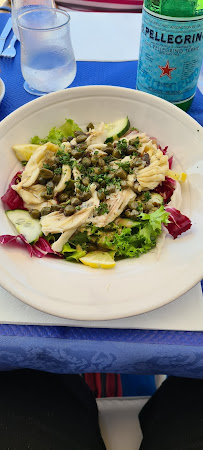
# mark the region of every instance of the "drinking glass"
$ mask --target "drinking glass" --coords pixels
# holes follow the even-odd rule
[[[29,10],[39,8],[43,8],[47,7],[48,8],[55,8],[55,1],[53,0],[11,0],[11,6],[12,24],[12,28],[15,35],[18,40],[20,40],[19,33],[17,25],[17,16]]]
[[[22,74],[25,80],[24,87],[27,92],[36,95],[42,95],[68,87],[76,76],[76,64],[70,36],[70,16],[66,12],[52,8],[37,9],[28,11],[17,17],[17,22],[20,34],[21,50],[21,68]]]

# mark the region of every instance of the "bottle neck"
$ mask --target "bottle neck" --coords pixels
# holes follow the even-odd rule
[[[144,6],[149,10],[157,14],[166,16],[175,17],[195,17],[203,15],[203,0],[144,0]]]

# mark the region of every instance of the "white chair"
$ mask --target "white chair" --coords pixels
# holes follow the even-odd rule
[[[105,398],[97,399],[97,403],[99,412],[99,422],[102,436],[107,450],[139,450],[142,439],[142,434],[139,423],[138,415],[144,405],[148,401],[149,397],[124,397],[120,398]]]

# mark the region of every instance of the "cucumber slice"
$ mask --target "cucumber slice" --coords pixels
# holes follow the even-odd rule
[[[26,239],[28,243],[35,242],[33,241],[39,240],[38,239],[42,233],[41,230],[41,225],[39,221],[40,220],[34,219],[32,218],[28,211],[21,210],[15,209],[17,210],[10,210],[6,211],[6,214],[8,218],[16,228],[19,234],[22,234]]]
[[[107,124],[105,124],[105,127],[108,133],[107,136],[105,143],[112,142],[118,139],[126,133],[130,127],[130,123],[128,117],[125,117],[114,122]]]

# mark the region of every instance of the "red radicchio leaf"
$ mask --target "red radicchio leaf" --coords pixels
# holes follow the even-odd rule
[[[192,224],[189,218],[186,216],[180,213],[180,211],[175,208],[165,207],[165,209],[170,215],[169,217],[170,223],[164,225],[168,230],[168,231],[173,237],[175,239],[184,232],[188,230],[191,226]]]
[[[169,169],[171,169],[173,161],[173,154],[168,160],[169,165]]]
[[[16,209],[20,209],[25,210],[24,203],[23,201],[17,192],[11,188],[12,185],[17,184],[18,181],[20,181],[20,177],[18,176],[23,172],[17,172],[13,178],[12,179],[6,192],[1,198],[2,202],[3,202],[12,210]]]
[[[34,256],[41,258],[47,255],[48,254],[54,254],[63,257],[62,255],[58,253],[53,251],[50,245],[44,238],[40,237],[36,243],[32,245],[28,243],[23,235],[11,236],[13,235],[4,235],[0,236],[0,243],[2,244],[6,244],[13,243],[21,245],[19,241],[19,239],[25,244],[28,251],[31,257]]]
[[[158,148],[161,150],[164,155],[166,155],[168,148],[168,146],[167,146],[162,149],[162,148],[159,144]]]
[[[176,181],[171,178],[167,177],[166,177],[164,181],[155,188],[154,191],[162,196],[164,200],[164,204],[167,204],[171,198],[176,186]]]

